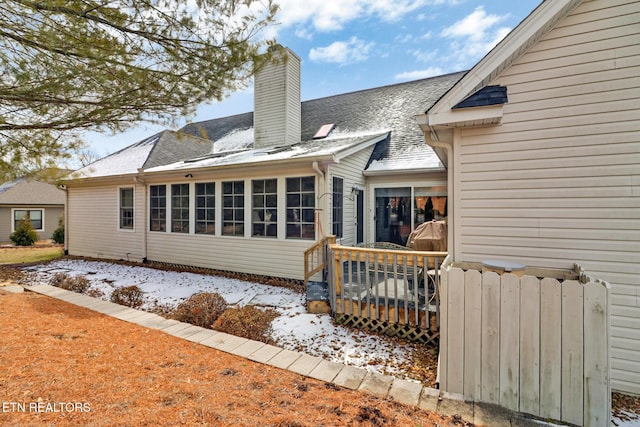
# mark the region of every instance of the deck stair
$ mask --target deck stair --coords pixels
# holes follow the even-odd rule
[[[325,281],[310,281],[307,283],[306,294],[306,301],[307,311],[310,313],[319,314],[330,313],[331,309],[330,305],[328,283]]]

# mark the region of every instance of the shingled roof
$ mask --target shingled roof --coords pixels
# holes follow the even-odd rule
[[[166,130],[133,144],[94,162],[73,173],[69,178],[85,178],[133,174],[137,173],[139,169],[145,169],[167,164],[211,153],[212,149],[212,141],[173,131]]]
[[[432,105],[463,76],[464,71],[435,77],[305,101],[301,103],[301,131],[300,142],[290,149],[263,157],[260,161],[282,160],[312,156],[321,153],[336,153],[351,146],[366,146],[370,140],[376,144],[365,173],[373,174],[397,171],[438,169],[443,167],[432,149],[425,143],[423,134],[414,117]],[[153,171],[241,164],[256,160],[255,153],[237,154],[253,148],[253,112],[188,124],[178,131],[164,131],[145,139],[97,161],[73,174],[71,179],[134,174],[140,169]],[[325,139],[313,139],[316,133],[323,125],[334,124],[329,137]]]
[[[344,137],[351,135],[390,132],[391,137],[383,142],[378,143],[370,160],[368,170],[377,172],[434,167],[441,165],[430,147],[425,143],[423,134],[414,118],[434,103],[463,76],[464,71],[435,77],[305,101],[301,103],[301,142],[305,143],[313,140],[313,135],[325,124],[335,124],[332,134],[338,134]],[[212,140],[214,143],[228,139],[230,134],[245,134],[253,129],[253,112],[189,124],[179,131]]]

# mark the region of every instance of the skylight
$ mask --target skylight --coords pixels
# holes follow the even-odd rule
[[[326,138],[329,134],[334,128],[335,124],[331,123],[329,124],[325,124],[320,127],[313,137],[313,139],[321,139]]]

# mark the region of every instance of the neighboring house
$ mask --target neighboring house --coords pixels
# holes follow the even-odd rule
[[[54,185],[36,179],[26,178],[20,178],[0,185],[0,241],[9,242],[10,238],[20,220],[28,216],[34,229],[37,233],[40,240],[50,239],[54,231],[58,228],[59,220],[64,217],[65,202],[66,196],[65,192]]]
[[[390,241],[404,244],[411,230],[431,216],[446,216],[446,173],[436,154],[426,144],[414,116],[441,97],[464,73],[454,74],[307,101],[300,102],[300,59],[289,50],[285,61],[267,67],[255,76],[255,112],[190,124],[177,133],[166,131],[104,158],[78,171],[66,181],[69,200],[67,234],[67,250],[74,255],[174,263],[298,280],[304,279],[303,251],[325,235],[336,234],[340,243],[354,245],[361,242]],[[185,146],[178,154],[170,152],[181,144]]]
[[[546,0],[440,99],[418,118],[429,144],[434,147],[448,170],[449,218],[449,254],[457,262],[503,259],[539,267],[570,268],[577,262],[591,274],[609,282],[612,287],[611,346],[612,388],[640,394],[640,2],[615,0]]]

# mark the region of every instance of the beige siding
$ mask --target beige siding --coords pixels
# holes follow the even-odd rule
[[[310,240],[293,240],[262,238],[254,238],[223,236],[209,236],[156,232],[150,232],[148,238],[148,258],[152,261],[175,263],[223,270],[278,277],[297,279],[304,279],[304,263],[303,252],[315,242]]]
[[[13,229],[13,209],[43,210],[44,227],[42,231],[37,231],[38,237],[41,240],[50,239],[53,233],[58,227],[58,219],[64,215],[64,207],[41,206],[33,205],[24,206],[20,205],[0,207],[0,242],[9,242]]]
[[[146,226],[145,201],[145,187],[141,185],[125,184],[117,185],[86,187],[68,187],[69,201],[67,223],[67,248],[70,255],[75,255],[100,258],[140,261],[145,257],[144,248],[144,231]],[[134,187],[134,230],[120,230],[118,221],[119,215],[119,191],[120,187]]]
[[[64,207],[43,207],[44,214],[44,218],[45,222],[43,231],[38,233],[40,239],[44,240],[51,239],[53,233],[58,227],[59,219],[64,216]]]
[[[329,189],[329,193],[333,193],[332,185],[334,176],[343,179],[344,187],[343,186],[344,194],[343,202],[344,210],[343,216],[344,231],[342,239],[338,239],[338,243],[344,245],[354,245],[356,240],[355,194],[351,191],[353,187],[364,190],[365,188],[365,178],[362,173],[374,148],[372,147],[342,160],[340,163],[331,166],[329,170],[329,177],[327,183]],[[327,212],[329,228],[324,234],[332,234],[333,213],[331,209]],[[365,204],[365,222],[368,217]]]
[[[461,130],[456,148],[456,197],[455,245],[459,260],[476,261],[499,257],[520,261],[528,265],[551,267],[571,267],[576,261],[593,275],[612,282],[612,388],[640,393],[640,144],[640,3],[609,0],[585,2],[491,84],[507,85],[509,98],[501,126]]]
[[[301,121],[300,59],[292,52],[287,49],[286,60],[278,63],[268,63],[255,76],[255,90],[254,97],[255,103],[254,116],[255,148],[283,145],[290,145],[300,141]]]
[[[223,171],[201,171],[186,182],[183,173],[175,177],[155,177],[146,179],[146,186],[135,185],[135,228],[134,232],[118,230],[118,188],[132,185],[70,186],[69,192],[68,247],[70,254],[102,258],[140,260],[145,257],[149,260],[255,274],[297,279],[304,279],[304,266],[303,253],[315,240],[285,239],[286,198],[284,193],[286,176],[317,176],[310,164],[302,166],[288,167],[288,175],[274,176],[273,169],[255,168],[244,171],[242,178]],[[278,238],[250,237],[251,224],[248,220],[245,225],[245,236],[220,236],[221,181],[245,180],[245,218],[251,218],[251,179],[277,178],[279,187],[278,216],[281,220],[278,226]],[[192,201],[190,233],[148,232],[148,193],[146,189],[150,185],[167,185],[168,216],[170,211],[170,184],[189,182]],[[216,182],[217,209],[216,214],[217,235],[194,235],[194,210],[193,191],[195,182]],[[321,209],[326,212],[329,200],[323,197]],[[316,180],[317,195],[324,191],[324,187]]]

